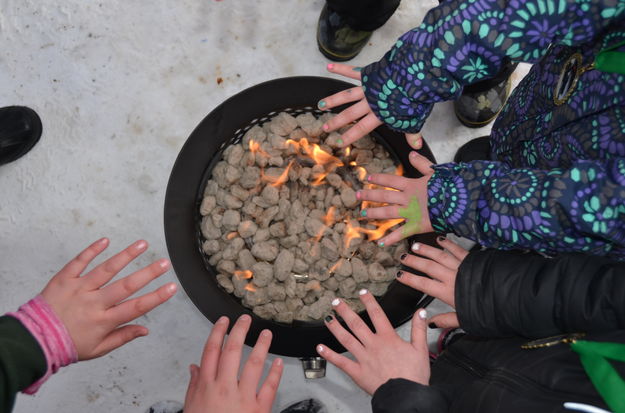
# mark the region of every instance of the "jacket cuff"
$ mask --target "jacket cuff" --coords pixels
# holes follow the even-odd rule
[[[459,220],[461,216],[456,216],[457,211],[464,210],[464,206],[461,208],[457,207],[462,204],[466,205],[466,194],[454,184],[453,173],[451,167],[455,164],[442,164],[440,165],[433,165],[434,172],[430,177],[428,183],[428,208],[430,220],[432,227],[436,232],[443,233],[449,233],[454,232],[451,225],[447,222],[454,222]]]
[[[393,48],[382,60],[364,67],[361,72],[362,87],[367,101],[371,109],[378,119],[385,123],[389,128],[404,133],[415,133],[421,130],[433,107],[433,104],[414,102],[393,80],[393,73],[396,69],[390,67],[388,63],[389,55],[393,54]]]
[[[441,390],[433,386],[427,386],[408,380],[399,378],[397,379],[391,379],[378,388],[374,394],[371,402],[373,413],[426,413],[430,412],[435,413],[439,413],[448,411],[448,402]]]
[[[47,371],[42,377],[23,391],[25,394],[34,394],[49,377],[63,367],[78,361],[78,357],[76,349],[69,333],[64,325],[41,295],[39,295],[22,306],[21,306],[17,312],[6,314],[19,320],[33,336],[39,344],[45,356],[47,363]]]

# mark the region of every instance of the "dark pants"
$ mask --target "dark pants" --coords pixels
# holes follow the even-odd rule
[[[328,7],[336,12],[346,19],[347,24],[354,30],[372,31],[382,26],[389,19],[400,4],[400,0],[326,0]]]

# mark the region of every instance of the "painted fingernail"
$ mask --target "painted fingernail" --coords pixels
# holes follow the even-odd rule
[[[435,323],[431,322],[433,323],[429,323],[428,326],[430,329],[434,329],[438,328]]]
[[[383,242],[379,242],[378,245],[380,247],[384,247],[385,245],[385,243]]]
[[[327,124],[324,124],[322,127],[323,130],[326,131],[330,128],[329,127]]]
[[[368,293],[368,290],[366,289],[362,289],[360,290],[359,291],[359,295],[362,296]]]
[[[398,271],[396,274],[396,278],[401,278],[403,274],[403,271]]]
[[[143,240],[139,240],[135,245],[135,248],[139,251],[144,250],[147,246],[147,242]]]
[[[400,260],[404,260],[407,256],[407,254],[405,253],[400,256]]]
[[[414,140],[413,142],[413,146],[419,146],[420,142],[420,140]]]
[[[172,294],[176,292],[177,290],[177,285],[173,283],[169,285],[168,285],[166,289],[167,293]]]
[[[359,200],[361,200],[362,195],[360,190],[356,192],[356,198]]]
[[[338,145],[342,145],[343,144],[343,140],[341,139],[337,139],[337,143]]]
[[[320,108],[324,108],[327,105],[325,101],[324,100],[320,100],[318,103],[318,107]]]
[[[363,67],[353,67],[353,70],[359,72],[361,72],[362,68]]]
[[[411,248],[412,251],[415,252],[419,251],[420,247],[420,243],[414,243]]]
[[[424,309],[423,309],[418,312],[418,314],[419,318],[423,320],[427,319],[427,311]]]
[[[322,353],[326,350],[325,349],[322,345],[318,345],[316,348],[316,349],[318,353]]]
[[[161,259],[160,261],[159,259],[158,265],[163,269],[169,268],[170,264],[170,261],[166,259]]]
[[[446,237],[442,236],[438,236],[437,239],[440,242],[444,242],[446,239]]]
[[[411,151],[409,155],[411,158],[415,158],[417,156],[417,152],[415,151]]]
[[[371,182],[372,178],[371,175],[368,175],[367,177],[367,181]]]
[[[367,211],[368,210],[364,209],[360,211],[362,212],[360,213],[362,217],[366,217],[367,215]]]
[[[329,323],[333,320],[333,316],[332,315],[328,315],[324,318],[325,322]]]
[[[334,64],[330,63],[328,65],[327,63],[327,68],[328,70],[332,70],[334,68]]]
[[[336,307],[337,306],[340,304],[340,299],[336,298],[331,302],[331,305]]]

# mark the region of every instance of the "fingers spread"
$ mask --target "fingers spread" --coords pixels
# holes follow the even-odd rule
[[[139,337],[147,336],[148,332],[147,328],[137,325],[127,325],[116,329],[109,333],[96,348],[93,355],[88,359],[99,357],[108,353],[113,350],[118,348]]]
[[[241,389],[249,394],[255,394],[262,374],[264,365],[272,339],[272,334],[270,330],[263,330],[260,334],[256,343],[246,362],[240,378],[239,385]]]
[[[214,325],[204,347],[201,362],[201,373],[205,380],[211,382],[215,380],[217,376],[217,370],[218,366],[224,339],[229,323],[229,319],[223,315]]]
[[[323,131],[329,132],[340,128],[367,115],[370,110],[367,102],[364,99],[348,107],[335,116],[323,125]]]
[[[85,276],[85,280],[89,289],[94,289],[99,288],[111,280],[115,275],[146,250],[148,246],[147,242],[143,240],[139,240],[128,247],[119,253],[105,261],[96,267]]]
[[[108,319],[117,325],[123,324],[131,321],[145,314],[171,298],[177,292],[177,286],[173,283],[169,283],[152,292],[136,298],[125,301],[111,308],[106,311]]]
[[[411,227],[406,226],[408,225],[404,225],[401,227],[393,231],[389,234],[382,238],[378,240],[378,246],[383,247],[387,247],[401,241],[405,238],[417,232],[409,231],[407,230]]]
[[[427,259],[408,254],[403,258],[402,263],[407,266],[418,271],[422,272],[439,281],[446,282],[454,278],[454,274],[456,270],[450,269],[451,266],[443,265],[439,263],[445,257],[439,257],[439,255],[444,255],[450,259],[454,263],[455,259],[448,254],[441,250],[424,245],[419,243],[420,247],[416,253],[426,256],[432,259]],[[433,257],[439,258],[440,259],[435,261]]]
[[[98,255],[108,247],[110,241],[106,238],[103,238],[93,243],[67,264],[59,271],[58,276],[62,278],[75,278],[80,276],[81,274]]]
[[[340,147],[345,147],[353,143],[375,129],[383,123],[373,113],[369,113],[361,119],[354,125],[347,130],[342,136],[343,143]]]
[[[383,310],[373,295],[366,290],[359,291],[360,298],[364,305],[377,333],[382,334],[394,332],[394,329]]]
[[[332,316],[326,316],[325,321],[326,325],[330,331],[335,337],[339,343],[358,358],[364,354],[364,348],[361,342],[349,332]]]
[[[398,278],[399,282],[424,293],[442,300],[449,305],[449,295],[446,286],[441,282],[424,277],[416,275],[406,271],[400,271]],[[452,293],[453,295],[453,288]]]
[[[360,80],[361,76],[360,67],[355,67],[355,66],[337,63],[331,63],[327,65],[328,72],[339,74],[353,79]]]
[[[446,249],[450,253],[457,259],[457,264],[455,268],[458,268],[461,262],[467,256],[469,252],[454,242],[444,237],[441,236],[436,238],[439,245]]]
[[[432,162],[422,155],[415,151],[411,151],[409,155],[409,160],[412,166],[420,172],[424,176],[430,175],[434,172],[431,167],[433,165]]]
[[[243,345],[251,324],[251,317],[244,313],[237,321],[233,327],[223,348],[221,357],[219,362],[218,373],[218,380],[233,385],[237,385],[237,376],[240,365]]]
[[[340,315],[356,338],[365,345],[373,339],[373,333],[357,313],[356,313],[342,300],[336,298],[332,303],[334,310]],[[334,321],[326,324],[340,325],[339,323]]]
[[[276,358],[273,362],[269,372],[258,393],[257,399],[261,405],[261,411],[270,411],[274,401],[279,385],[283,370],[284,364],[282,358]]]
[[[412,180],[411,178],[407,178],[396,175],[386,174],[372,174],[367,177],[367,182],[385,187],[392,188],[402,191],[409,187]]]
[[[456,312],[450,312],[448,313],[440,314],[433,317],[429,320],[430,323],[434,323],[437,327],[442,328],[455,328],[460,327]]]
[[[424,309],[420,309],[415,312],[412,320],[411,339],[411,343],[416,350],[428,353],[427,336],[427,311]]]
[[[170,262],[165,259],[161,259],[144,268],[105,287],[101,291],[102,294],[108,307],[112,306],[124,300],[135,293],[155,279],[167,272],[170,267]]]
[[[185,398],[185,405],[187,405],[193,395],[197,390],[199,381],[199,366],[193,364],[189,366],[190,375],[190,379],[187,390]]]
[[[364,97],[364,93],[361,87],[356,87],[347,89],[325,98],[318,102],[318,107],[324,110],[333,108],[351,102],[360,100]]]
[[[402,205],[406,205],[407,201],[406,196],[403,192],[391,190],[377,189],[373,190],[367,189],[362,190],[358,191],[361,200],[367,201]]]
[[[316,348],[319,355],[337,367],[344,372],[353,379],[358,376],[359,370],[360,370],[358,364],[352,360],[346,357],[335,352],[331,349],[324,345],[319,344]]]

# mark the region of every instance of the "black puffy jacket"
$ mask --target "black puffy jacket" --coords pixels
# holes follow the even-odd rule
[[[429,387],[402,379],[392,379],[379,388],[372,399],[373,413],[485,412],[572,412],[563,407],[563,402],[576,402],[608,409],[588,378],[576,354],[565,344],[525,351],[520,347],[531,339],[571,332],[587,332],[586,340],[625,343],[625,263],[581,254],[567,254],[554,258],[546,258],[532,253],[488,250],[470,253],[460,266],[456,280],[455,298],[459,321],[468,334],[448,347],[433,364]],[[625,377],[625,365],[613,363],[621,377]]]

